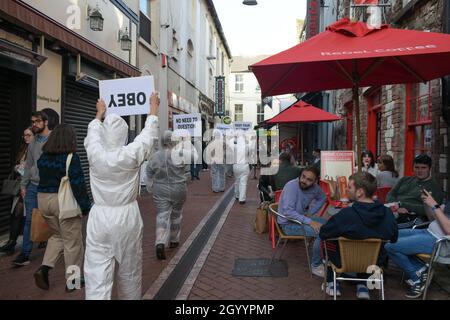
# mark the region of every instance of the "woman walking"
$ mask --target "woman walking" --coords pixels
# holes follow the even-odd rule
[[[19,234],[23,233],[24,217],[24,209],[23,198],[20,193],[14,197],[12,204],[10,219],[10,233],[8,242],[0,248],[0,252],[4,252],[8,255],[14,254],[17,241]],[[22,144],[20,147],[16,157],[16,164],[14,168],[14,174],[18,180],[23,176],[25,167],[25,162],[27,157],[28,151],[28,146],[30,142],[34,140],[34,135],[30,126],[24,130]]]
[[[60,217],[58,198],[58,192],[61,180],[67,173],[70,183],[71,189],[83,215],[88,214],[91,204],[87,194],[84,177],[79,156],[75,153],[77,148],[75,128],[66,124],[62,124],[55,127],[42,149],[43,153],[37,162],[39,170],[38,206],[52,233],[47,245],[42,264],[34,275],[36,285],[43,290],[49,290],[49,272],[55,265],[60,256],[64,253],[64,258],[66,270],[66,279],[73,273],[72,269],[68,270],[68,267],[77,266],[81,271],[83,255],[82,220],[80,215],[69,217]],[[66,291],[72,291],[74,287],[66,285]]]

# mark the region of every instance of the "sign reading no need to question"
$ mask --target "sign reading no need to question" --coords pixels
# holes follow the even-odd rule
[[[106,106],[106,115],[114,113],[123,116],[144,114],[148,114],[150,110],[150,97],[154,89],[154,80],[153,76],[144,76],[140,77],[128,78],[121,79],[105,80],[99,81],[100,98],[104,99]]]
[[[183,114],[173,115],[173,124],[174,134],[178,136],[186,136],[188,132],[191,137],[202,137],[201,113],[193,113],[191,114]]]

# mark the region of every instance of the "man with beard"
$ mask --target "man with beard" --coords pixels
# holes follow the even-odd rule
[[[31,113],[31,126],[32,130],[35,135],[35,140],[28,145],[28,154],[25,166],[24,174],[21,181],[21,193],[24,200],[26,215],[23,236],[22,252],[13,260],[12,264],[18,267],[30,264],[29,257],[34,243],[30,240],[31,226],[32,212],[34,208],[38,208],[37,191],[39,183],[39,173],[37,165],[37,161],[40,157],[42,153],[42,147],[47,140],[50,133],[48,126],[48,118],[45,112],[39,111]]]
[[[381,203],[372,199],[377,187],[376,178],[367,172],[361,172],[350,176],[348,190],[349,197],[353,202],[352,206],[343,209],[333,216],[330,219],[320,230],[320,239],[323,240],[341,237],[350,239],[361,240],[371,238],[386,240],[392,243],[397,242],[398,232],[397,224],[394,216],[390,210]],[[338,267],[341,267],[341,261],[339,251],[339,245],[337,241],[331,241],[326,243],[329,260]],[[356,294],[358,299],[370,299],[368,286],[367,288],[365,279],[357,284],[357,292]],[[328,267],[326,293],[332,296],[334,295],[333,273],[330,267]],[[377,264],[380,266],[385,264],[386,252],[382,246],[378,259]],[[356,276],[361,279],[368,278],[370,274],[361,273]],[[338,282],[336,285],[336,296],[341,296],[341,294]]]
[[[304,230],[301,225],[280,217],[278,217],[277,221],[286,235],[305,235],[309,237],[316,237],[313,247],[311,267],[312,273],[320,277],[324,277],[324,270],[320,253],[320,241],[317,237],[321,226],[326,222],[326,219],[315,217],[310,217],[306,216],[307,211],[313,215],[318,212],[326,200],[326,196],[317,183],[319,176],[319,170],[315,167],[307,167],[302,172],[299,178],[290,181],[284,186],[279,203],[279,212],[288,218],[297,220],[303,223]]]

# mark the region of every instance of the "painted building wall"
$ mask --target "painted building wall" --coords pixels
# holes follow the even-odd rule
[[[136,46],[132,45],[131,58],[129,52],[121,50],[118,34],[119,30],[125,31],[126,26],[131,37],[133,44],[136,44],[137,29],[137,25],[131,22],[111,1],[82,0],[60,0],[56,1],[52,0],[23,0],[26,3],[87,39],[125,61],[136,66]],[[88,8],[96,8],[97,4],[104,19],[104,26],[103,31],[94,31],[90,29],[88,15]],[[136,13],[138,13],[137,9],[139,5],[139,0],[129,0],[125,3]]]

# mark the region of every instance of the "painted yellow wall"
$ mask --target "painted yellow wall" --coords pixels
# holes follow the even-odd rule
[[[45,54],[48,58],[37,70],[37,95],[36,100],[37,106],[37,110],[41,110],[47,107],[54,109],[61,117],[61,93],[62,61],[62,57],[46,49]]]

